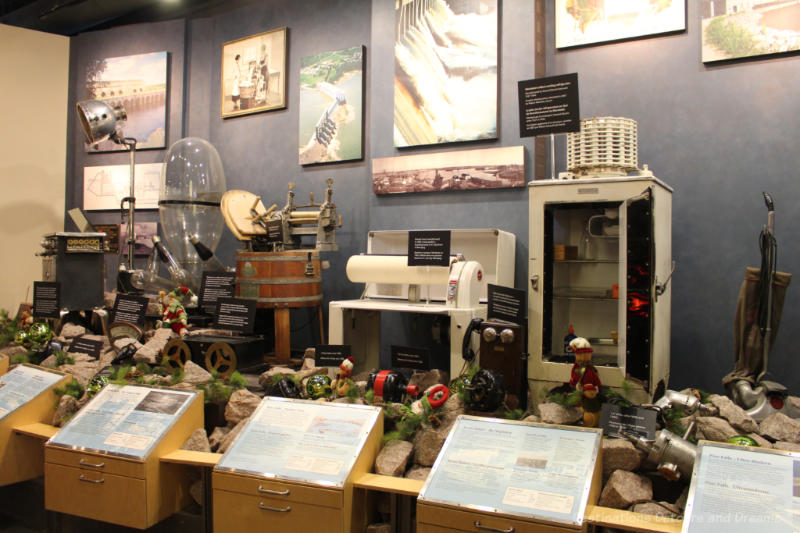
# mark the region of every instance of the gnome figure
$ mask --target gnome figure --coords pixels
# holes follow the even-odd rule
[[[167,293],[160,291],[159,296],[161,302],[162,312],[162,319],[156,323],[156,327],[165,328],[170,328],[176,333],[182,336],[186,334],[188,326],[187,316],[183,302],[185,298],[195,298],[193,293],[188,287],[180,286]]]
[[[591,363],[593,350],[589,342],[585,338],[577,337],[568,344],[575,357],[576,361],[572,368],[571,373],[570,385],[582,393],[581,405],[584,411],[584,426],[593,427],[598,425],[601,406],[599,395],[601,384],[596,368]]]

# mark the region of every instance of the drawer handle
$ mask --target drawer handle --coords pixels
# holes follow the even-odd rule
[[[263,510],[271,511],[276,512],[289,512],[291,509],[290,505],[284,508],[279,508],[267,506],[262,503],[264,502],[259,502],[258,507]]]
[[[474,526],[479,529],[487,531],[495,532],[500,533],[513,533],[515,530],[514,526],[510,526],[509,528],[505,529],[501,529],[482,525],[478,520],[474,521]]]
[[[79,463],[81,466],[85,466],[95,468],[103,468],[106,464],[103,462],[96,464],[86,462],[84,459],[80,459]]]
[[[94,480],[87,478],[82,474],[79,476],[79,480],[85,482],[97,484],[101,484],[104,483],[104,479],[102,478],[98,480]]]
[[[278,495],[283,496],[291,494],[289,489],[282,491],[277,491],[263,488],[263,486],[259,484],[258,488],[258,492],[273,495]]]

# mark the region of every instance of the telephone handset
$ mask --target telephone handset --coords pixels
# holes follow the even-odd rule
[[[471,346],[472,333],[478,330],[484,320],[481,318],[473,318],[470,322],[463,337],[462,350],[462,358],[467,361],[472,361],[475,357],[475,353]]]

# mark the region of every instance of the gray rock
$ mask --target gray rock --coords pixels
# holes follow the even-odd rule
[[[459,394],[452,393],[448,398],[444,405],[438,410],[437,415],[441,422],[441,425],[438,429],[443,432],[447,432],[452,426],[460,415],[464,414],[466,407],[462,399],[457,395]]]
[[[367,405],[365,400],[362,398],[356,398],[352,400],[347,397],[340,397],[333,400],[332,399],[332,403],[338,403],[358,405]]]
[[[185,450],[205,452],[211,452],[211,448],[209,442],[205,429],[197,428],[182,446],[181,449]]]
[[[114,350],[118,352],[130,344],[133,343],[137,351],[143,346],[140,342],[132,338],[121,338],[115,340],[113,346]]]
[[[798,444],[800,444],[800,423],[780,412],[774,413],[766,418],[760,423],[759,432],[762,436],[775,441],[783,441]]]
[[[297,373],[294,370],[288,367],[282,366],[274,366],[259,376],[259,383],[264,389],[268,388],[271,384],[273,376],[291,376]]]
[[[612,474],[602,492],[598,504],[600,506],[621,509],[627,509],[633,502],[641,500],[649,500],[653,498],[652,483],[649,479],[634,473],[621,470],[617,470]]]
[[[69,339],[85,335],[86,331],[85,327],[70,323],[66,323],[68,324],[64,324],[60,332],[60,336]]]
[[[792,396],[788,396],[785,401],[788,404],[796,411],[800,411],[800,397]]]
[[[181,383],[193,386],[205,383],[212,380],[212,375],[200,366],[191,361],[187,361],[183,368],[184,376]]]
[[[316,368],[315,355],[315,348],[307,348],[302,361],[301,371],[309,370],[315,368]]]
[[[403,476],[410,458],[414,452],[413,446],[410,442],[399,440],[392,440],[385,445],[376,458],[375,465],[375,472],[378,474],[399,477]]]
[[[392,533],[392,525],[389,523],[377,523],[368,525],[366,529],[366,533]]]
[[[617,470],[633,471],[638,469],[641,465],[642,457],[640,453],[630,441],[624,439],[608,438],[602,439],[603,475],[608,476]]]
[[[440,452],[448,433],[437,429],[421,428],[416,433],[413,440],[413,444],[416,464],[429,467],[433,465]]]
[[[727,421],[720,418],[712,417],[697,417],[697,424],[698,428],[702,433],[706,439],[714,441],[722,442],[735,435],[740,433],[730,425]]]
[[[28,352],[23,346],[15,345],[12,345],[0,348],[0,354],[4,355],[10,358],[14,358],[12,357],[19,354],[27,354]]]
[[[541,417],[537,415],[530,415],[528,416],[522,420],[523,422],[536,423],[541,423],[542,421]]]
[[[539,405],[540,416],[543,422],[553,424],[569,425],[577,422],[583,418],[583,410],[579,407],[566,408],[556,403],[543,403]]]
[[[194,336],[204,335],[209,336],[232,336],[233,331],[228,330],[213,328],[197,328],[199,329],[186,330],[185,336],[189,337]]]
[[[725,419],[736,429],[743,433],[750,433],[758,431],[758,423],[740,407],[732,402],[728,397],[714,394],[711,398],[711,403],[719,409],[719,416]]]
[[[688,500],[689,486],[686,486],[674,504],[682,513],[685,509]]]
[[[413,465],[408,471],[405,476],[406,478],[411,479],[423,481],[427,480],[428,477],[431,471],[431,468],[417,465]]]
[[[117,294],[116,291],[112,291],[114,292],[104,292],[104,303],[105,307],[110,309],[113,308]]]
[[[772,443],[757,433],[750,433],[746,435],[754,440],[758,443],[760,447],[769,449],[773,447]]]
[[[70,395],[63,394],[60,399],[52,420],[52,425],[59,427],[63,424],[64,420],[68,418],[78,411],[80,406],[77,399]]]
[[[409,385],[414,385],[418,386],[420,391],[424,391],[433,385],[442,384],[449,384],[449,374],[446,372],[438,369],[434,369],[426,372],[414,373],[409,380]]]
[[[243,419],[248,418],[258,406],[261,402],[261,398],[245,389],[240,389],[233,392],[230,397],[227,405],[225,409],[225,418],[228,422],[237,423]]]
[[[55,368],[57,365],[57,359],[55,355],[50,355],[42,361],[39,365],[39,366],[47,368]]]
[[[710,403],[705,404],[700,404],[697,411],[696,416],[719,416],[719,409],[717,406]]]
[[[235,441],[238,437],[244,427],[248,423],[249,418],[242,420],[227,433],[220,441],[217,453],[225,453]]]
[[[658,516],[676,518],[682,514],[681,510],[674,505],[667,502],[661,502],[657,503],[653,502],[647,502],[634,505],[631,510],[636,513]]]
[[[775,449],[786,451],[795,452],[800,452],[800,444],[794,443],[793,442],[778,441],[771,446]]]
[[[225,427],[216,427],[208,438],[211,451],[215,451],[219,446],[221,441],[232,429]]]
[[[144,362],[151,365],[155,365],[161,362],[162,351],[171,338],[178,338],[178,335],[169,328],[159,328],[154,331],[152,336],[134,355],[134,361],[139,362]]]
[[[203,506],[204,502],[204,493],[203,484],[202,480],[198,480],[191,484],[189,488],[189,492],[192,498],[198,505]]]
[[[75,364],[67,364],[59,366],[59,370],[72,375],[74,379],[78,381],[84,388],[98,371],[98,362],[85,354],[75,354]],[[81,356],[90,360],[80,359]]]

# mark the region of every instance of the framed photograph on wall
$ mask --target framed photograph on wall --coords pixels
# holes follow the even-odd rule
[[[556,45],[557,49],[622,40],[682,31],[686,31],[686,0],[555,0],[555,25]]]
[[[497,138],[498,94],[498,45],[500,0],[404,0],[396,3],[395,16],[394,141],[396,148]]]
[[[363,159],[363,116],[362,107],[364,82],[363,78],[365,50],[363,45],[340,50],[325,52],[301,59],[299,111],[299,163],[303,165]]]
[[[131,137],[137,140],[137,149],[166,148],[167,68],[168,53],[163,51],[150,53],[94,60],[87,65],[83,99],[88,100],[102,100],[113,106],[122,105],[127,112],[127,120],[122,123],[122,131],[125,137]],[[126,151],[125,146],[107,140],[93,145],[86,144],[86,152],[99,152]]]
[[[758,0],[747,2],[717,2],[709,0],[702,0],[700,9],[702,42],[702,61],[706,63],[726,60],[777,54],[800,50],[800,0],[785,1],[781,2]]]
[[[225,118],[249,114],[286,107],[286,68],[287,34],[288,30],[284,27],[223,44],[222,53],[221,82],[221,117]]]

